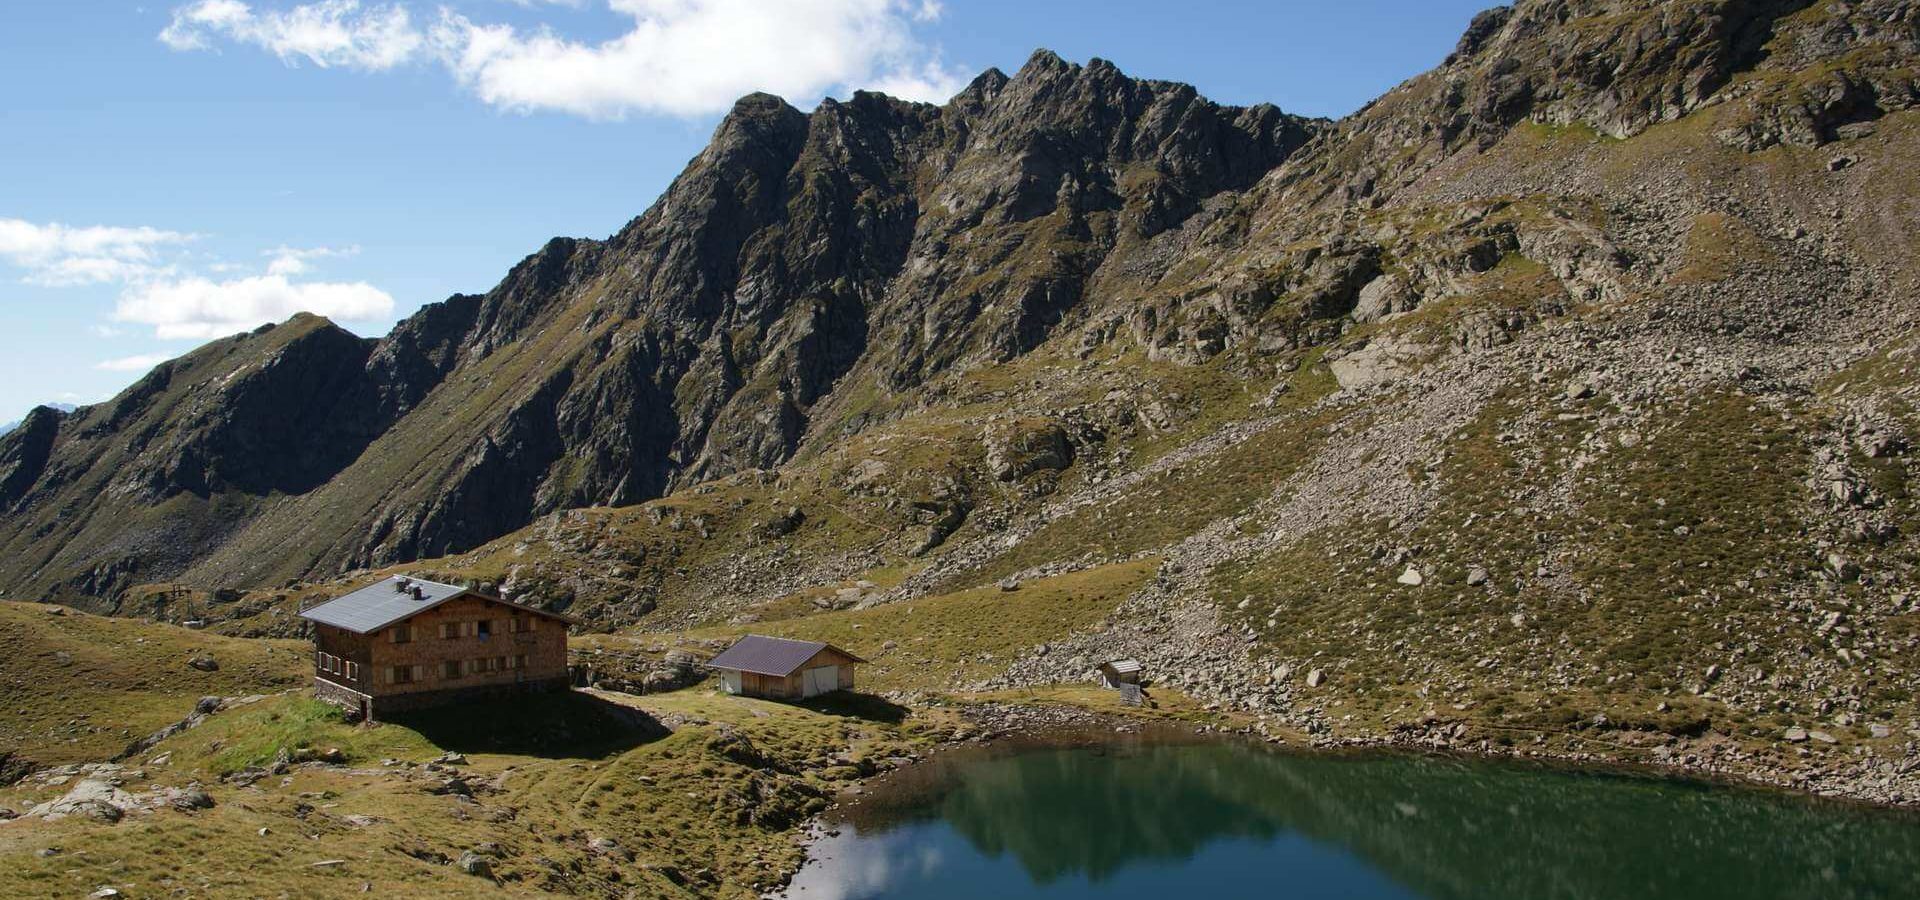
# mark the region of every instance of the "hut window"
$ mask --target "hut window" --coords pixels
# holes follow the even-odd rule
[[[410,666],[396,666],[391,668],[390,673],[391,682],[395,684],[411,684],[414,680],[414,667]]]
[[[464,673],[461,661],[455,660],[447,660],[442,663],[442,678],[450,680],[460,678]]]
[[[520,654],[513,657],[513,668],[524,669],[527,665],[527,654]]]
[[[409,624],[401,624],[394,626],[391,630],[391,639],[392,643],[399,644],[410,643],[413,639],[413,627]]]
[[[345,662],[345,675],[348,680],[357,682],[359,679],[359,664],[352,661]]]
[[[444,622],[440,624],[440,637],[443,639],[452,639],[460,636],[460,623],[456,622]]]
[[[477,622],[477,633],[479,637],[484,638],[490,637],[492,632],[492,625],[491,620],[484,619]]]

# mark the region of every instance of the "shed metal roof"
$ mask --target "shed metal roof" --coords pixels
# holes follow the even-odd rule
[[[805,641],[757,635],[747,635],[708,662],[711,667],[736,670],[777,677],[786,677],[822,650],[831,649],[857,662],[865,661],[842,649],[823,642]]]
[[[1118,673],[1124,674],[1138,672],[1142,670],[1141,663],[1133,659],[1119,659],[1106,663],[1107,667]]]
[[[362,634],[374,632],[458,597],[468,595],[480,597],[517,609],[571,623],[572,619],[555,613],[513,603],[473,592],[466,588],[402,575],[387,578],[361,589],[322,603],[300,613],[302,618]],[[416,599],[411,589],[420,588],[420,597]]]

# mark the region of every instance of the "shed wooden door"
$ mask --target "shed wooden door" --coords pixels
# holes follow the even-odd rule
[[[811,697],[838,689],[839,683],[838,666],[824,666],[804,670],[803,696]]]

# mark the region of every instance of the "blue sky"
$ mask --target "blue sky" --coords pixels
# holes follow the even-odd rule
[[[21,0],[0,16],[0,232],[0,422],[40,402],[94,402],[113,395],[152,364],[212,338],[311,306],[361,334],[376,335],[424,303],[491,287],[508,267],[553,235],[605,236],[645,209],[706,139],[733,96],[769,89],[804,107],[862,86],[936,99],[990,65],[1012,72],[1039,46],[1077,62],[1103,56],[1133,75],[1187,81],[1221,103],[1272,102],[1291,112],[1338,117],[1444,58],[1473,14],[1494,0],[1384,0],[1233,2],[1094,0],[242,0]]]

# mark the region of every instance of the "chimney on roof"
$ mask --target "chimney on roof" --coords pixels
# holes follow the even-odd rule
[[[394,588],[396,592],[405,593],[409,591],[410,587],[410,579],[405,576],[400,576],[396,578]]]
[[[413,599],[417,601],[420,601],[424,599],[424,589],[418,586],[413,586],[410,591]]]

